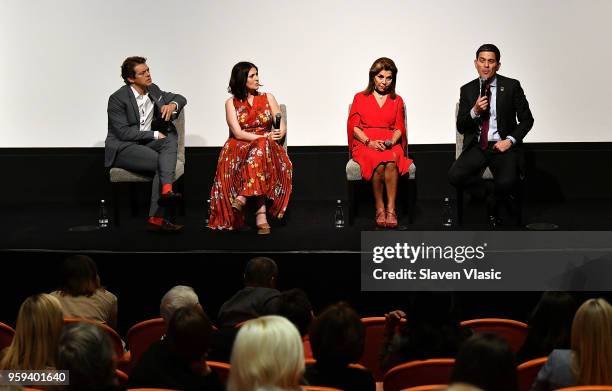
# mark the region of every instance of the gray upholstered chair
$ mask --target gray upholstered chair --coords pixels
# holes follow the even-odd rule
[[[123,183],[128,183],[130,187],[131,212],[133,216],[137,216],[138,206],[137,193],[134,189],[134,184],[141,183],[152,182],[153,176],[146,173],[136,172],[121,168],[116,167],[112,167],[109,172],[110,180],[112,187],[113,199],[114,217],[115,225],[119,225],[120,221],[119,206],[119,186]],[[179,192],[183,194],[183,181],[177,181],[184,175],[185,165],[185,110],[184,108],[173,122],[176,128],[178,136],[178,150],[174,181],[177,182]],[[179,205],[181,214],[184,214],[184,200]]]
[[[464,188],[457,188],[457,222],[460,227],[463,223],[463,218]],[[523,191],[522,189],[524,176],[522,172],[520,176],[519,191],[518,190],[519,197],[518,204],[519,208],[518,215],[518,224],[522,226],[522,195]],[[457,159],[462,153],[464,145],[464,135],[460,133],[456,130],[456,142],[455,159]],[[488,166],[483,169],[481,175],[482,179],[488,181],[493,181],[493,174]],[[457,101],[455,109],[455,120],[457,119],[459,104]]]
[[[349,159],[346,165],[346,174],[348,190],[349,216],[349,224],[354,225],[354,217],[358,209],[357,191],[356,186],[363,180],[359,164],[352,159],[351,150],[350,145],[348,155]],[[398,197],[403,206],[402,211],[404,214],[408,213],[410,222],[413,222],[414,213],[415,191],[416,166],[413,162],[409,168],[408,174],[400,177],[400,183],[398,183],[398,190],[403,177],[409,186],[410,184],[408,194],[402,197]],[[404,119],[406,124],[406,111],[404,105]],[[405,153],[408,158],[408,144]],[[352,105],[349,103],[349,114]]]

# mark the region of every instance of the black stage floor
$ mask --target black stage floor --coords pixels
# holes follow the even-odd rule
[[[296,202],[290,205],[290,211],[285,226],[273,221],[272,235],[263,236],[257,235],[255,229],[239,232],[219,232],[204,228],[204,207],[200,205],[186,205],[186,216],[179,216],[178,221],[186,225],[185,231],[179,234],[169,235],[148,232],[144,229],[145,215],[133,217],[128,209],[121,210],[121,226],[112,226],[108,229],[89,232],[78,231],[84,226],[97,224],[98,205],[35,204],[4,208],[3,215],[4,224],[0,224],[0,249],[18,250],[130,252],[344,252],[360,251],[360,231],[374,229],[373,214],[366,206],[361,208],[353,226],[347,225],[341,229],[334,228],[335,201]],[[524,206],[523,223],[538,222],[548,222],[557,224],[560,230],[608,230],[612,228],[612,203],[607,200],[579,200],[562,203],[532,203]],[[418,200],[414,222],[409,224],[407,216],[402,217],[400,223],[408,230],[424,231],[441,229],[442,202],[435,200]],[[454,229],[471,230],[487,230],[484,208],[480,205],[468,203],[465,208],[464,226]],[[510,223],[499,228],[506,230],[521,230],[526,228],[514,225]]]

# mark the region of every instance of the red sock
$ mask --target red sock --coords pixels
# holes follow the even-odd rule
[[[164,218],[160,217],[151,216],[150,218],[149,216],[148,222],[152,224],[158,225],[162,225],[163,223],[163,219]]]
[[[172,192],[172,184],[163,184],[161,194],[166,194],[170,192]]]

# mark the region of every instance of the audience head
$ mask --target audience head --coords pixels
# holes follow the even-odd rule
[[[395,90],[396,83],[398,70],[394,62],[390,58],[382,57],[374,61],[369,71],[369,80],[368,85],[364,93],[368,95],[372,94],[375,89],[375,79],[378,74],[383,71],[387,71],[391,72],[392,80],[390,85],[387,90],[392,98],[395,99],[396,95]]]
[[[228,92],[232,94],[236,98],[239,100],[245,100],[247,97],[247,83],[250,70],[254,68],[257,72],[258,69],[257,66],[249,62],[242,61],[238,63],[232,68],[231,75],[229,83]]]
[[[211,345],[212,333],[212,323],[199,305],[195,305],[176,309],[169,322],[167,332],[167,339],[178,355],[189,362],[199,362],[206,358]]]
[[[83,255],[74,255],[65,259],[61,268],[61,285],[59,290],[64,294],[72,296],[91,296],[100,286],[100,281],[95,263],[90,257]]]
[[[55,358],[59,336],[63,327],[63,318],[61,304],[57,298],[48,294],[37,294],[27,298],[20,307],[17,319],[15,334],[11,344],[6,350],[0,362],[0,369],[40,370],[55,366]]]
[[[569,348],[570,341],[571,327],[577,307],[576,302],[570,294],[563,292],[548,291],[550,292],[544,292],[532,313],[529,322],[529,333],[528,340],[532,338],[537,339],[538,343],[548,350],[547,354],[555,348]]]
[[[302,336],[308,335],[308,330],[313,318],[312,306],[305,292],[300,289],[292,289],[281,293],[279,297],[278,309],[277,314],[286,318],[294,324]]]
[[[180,308],[199,305],[199,299],[192,287],[179,285],[170,289],[162,298],[160,304],[160,314],[167,326],[175,311]]]
[[[476,386],[485,390],[508,391],[516,391],[518,387],[516,365],[514,355],[506,341],[494,334],[490,333],[480,333],[474,335],[467,340],[460,349],[451,375],[451,383],[466,383]]]
[[[364,347],[365,329],[358,314],[346,303],[341,302],[330,306],[314,319],[311,326],[309,335],[314,358],[317,360],[317,365],[328,367],[332,367],[345,368],[348,364],[358,362],[362,355]]]
[[[285,390],[300,390],[300,381],[304,372],[304,362],[303,343],[297,330],[291,322],[281,316],[265,316],[246,322],[240,329],[235,340],[231,357],[231,369],[228,382],[228,391],[252,391],[262,388],[279,388]]]
[[[273,259],[266,257],[257,257],[250,260],[247,264],[244,273],[244,282],[246,286],[264,287],[273,288],[275,287],[278,274],[278,267]]]
[[[600,298],[588,300],[580,306],[576,313],[572,326],[571,337],[571,345],[575,360],[575,373],[578,383],[583,385],[604,384],[612,384],[612,307],[605,299]]]
[[[134,83],[127,79],[136,79],[136,73],[135,68],[139,65],[146,64],[146,58],[138,56],[133,56],[125,59],[122,64],[121,69],[121,75],[125,83],[125,84],[129,85]]]
[[[61,370],[68,370],[70,374],[70,387],[76,389],[82,389],[86,387],[90,389],[102,389],[115,384],[115,358],[112,344],[109,337],[101,328],[89,323],[75,323],[66,327],[60,336],[57,357],[57,368]]]

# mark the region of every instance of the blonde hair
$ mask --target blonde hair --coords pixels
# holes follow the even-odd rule
[[[235,340],[231,356],[231,367],[228,382],[228,391],[251,391],[261,388],[277,387],[286,390],[300,390],[300,380],[304,372],[304,361],[303,344],[298,331],[291,322],[281,316],[265,316],[246,322],[240,329]]]
[[[5,351],[0,363],[0,369],[39,370],[54,367],[59,337],[63,327],[63,317],[60,301],[55,297],[49,294],[39,294],[28,297],[22,304],[17,317],[16,331],[11,344]]]
[[[612,306],[603,298],[588,300],[579,307],[573,320],[571,336],[571,345],[573,353],[573,370],[578,384],[587,385],[604,385],[612,384]]]

